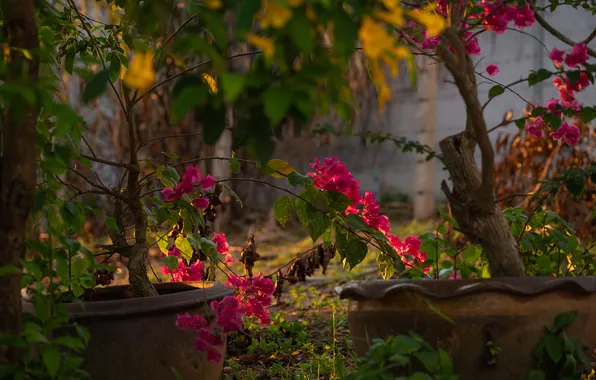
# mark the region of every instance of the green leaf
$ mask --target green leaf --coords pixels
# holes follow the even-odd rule
[[[311,185],[314,181],[312,177],[303,175],[295,171],[288,175],[288,183],[292,186],[302,186]]]
[[[409,378],[408,376],[408,380],[433,380],[433,377],[432,377],[426,373],[418,372],[414,372]]]
[[[558,315],[555,319],[554,326],[556,331],[559,332],[570,326],[573,322],[577,316],[578,312],[576,311],[571,311]]]
[[[338,38],[334,41],[333,47],[342,56],[352,56],[357,37],[358,29],[358,25],[350,19],[349,15],[338,9],[337,11],[332,13],[331,20],[333,22],[334,28],[333,26],[334,35],[342,37]]]
[[[465,263],[473,264],[477,261],[481,254],[482,250],[478,248],[475,246],[470,246],[465,249],[462,253],[462,258]]]
[[[488,93],[488,97],[491,98],[496,97],[503,94],[505,92],[505,88],[503,86],[499,85],[494,85],[496,86],[491,87]]]
[[[398,352],[404,354],[409,355],[420,350],[421,344],[417,341],[411,337],[407,335],[398,335],[393,338],[393,342]]]
[[[350,206],[353,202],[349,197],[337,191],[326,191],[326,194],[329,199],[329,205],[332,209],[341,213],[344,213],[348,206]]]
[[[20,273],[21,271],[19,268],[13,265],[6,265],[1,267],[0,268],[0,277],[3,277],[10,274]]]
[[[291,216],[294,209],[294,201],[292,197],[288,196],[282,196],[277,199],[274,205],[274,214],[279,223],[284,227]]]
[[[542,68],[535,72],[532,72],[528,77],[528,82],[529,86],[533,86],[537,84],[550,78],[553,74],[553,73],[543,68]]]
[[[525,129],[526,119],[521,118],[523,119],[517,119],[515,122],[516,127],[521,130]]]
[[[352,238],[354,239],[349,240],[345,250],[345,254],[346,260],[350,266],[350,270],[354,268],[357,265],[364,260],[368,252],[368,247],[366,243],[357,238]]]
[[[110,70],[102,70],[97,73],[93,78],[91,78],[84,90],[82,96],[84,103],[88,103],[102,94],[105,90],[108,84],[110,77]]]
[[[245,86],[246,82],[246,78],[244,75],[236,73],[225,72],[221,74],[221,85],[224,92],[225,96],[228,101],[233,103],[238,97],[242,92]]]
[[[114,83],[120,77],[121,69],[121,63],[120,59],[117,54],[112,54],[111,57],[109,69],[110,73],[110,78]]]
[[[583,173],[580,174],[568,177],[565,181],[565,186],[566,188],[569,192],[570,193],[576,197],[578,197],[583,193],[584,189],[585,179],[583,175]]]
[[[292,94],[288,90],[281,87],[269,87],[264,95],[264,108],[266,116],[268,117],[272,125],[277,125],[283,118],[287,112],[292,100]]]
[[[380,272],[383,279],[388,279],[392,277],[396,270],[395,259],[385,254],[378,254],[377,257],[377,264]]]
[[[52,343],[58,345],[64,346],[77,351],[82,349],[85,347],[82,339],[76,337],[70,336],[60,336],[52,339]]]
[[[424,351],[413,354],[424,366],[428,371],[428,372],[435,373],[439,367],[440,363],[439,362],[439,356],[436,352],[432,351]]]
[[[442,374],[448,375],[452,375],[453,373],[453,366],[451,358],[447,352],[442,349],[438,349],[440,365],[442,370]]]
[[[330,224],[329,217],[320,212],[319,210],[301,199],[296,199],[295,203],[296,211],[302,224],[307,228],[313,242],[314,242],[328,229]]]
[[[232,157],[230,161],[230,171],[234,174],[235,174],[239,173],[241,169],[240,164],[237,158],[236,157],[235,152],[232,152]]]
[[[61,356],[58,350],[54,348],[48,348],[42,353],[43,361],[51,376],[54,377],[58,374],[61,362]]]
[[[545,380],[546,378],[546,377],[545,373],[539,370],[532,370],[530,374],[529,375],[528,380]]]
[[[177,270],[179,265],[178,260],[179,259],[175,256],[166,256],[164,259],[164,264],[166,267],[172,271]]]
[[[237,31],[241,34],[249,31],[253,24],[254,15],[260,10],[261,4],[259,1],[249,0],[244,0],[239,2],[239,8],[237,13],[236,22]]]
[[[157,232],[159,233],[156,234],[156,239],[158,247],[159,247],[162,252],[163,253],[167,255],[168,253],[168,246],[169,244],[167,234],[166,232],[162,233]]]
[[[203,141],[208,145],[215,145],[225,130],[226,122],[226,110],[224,106],[215,105],[215,106],[206,107],[197,109],[195,115],[195,120],[203,125]]]
[[[548,334],[544,339],[546,351],[555,364],[560,362],[563,356],[564,342],[560,336],[552,334]]]
[[[313,30],[309,22],[304,13],[300,13],[295,15],[290,21],[289,26],[290,35],[294,43],[302,53],[312,53],[315,47],[313,35]]]
[[[74,62],[76,55],[77,54],[67,54],[65,58],[65,71],[70,75],[72,75],[73,72]]]
[[[173,153],[169,153],[169,152],[162,151],[161,153],[167,157],[174,159],[178,159],[180,158],[177,154]]]
[[[581,73],[579,70],[575,70],[571,71],[568,71],[567,74],[566,74],[569,80],[572,85],[577,83],[579,81]]]
[[[449,317],[445,314],[435,305],[430,301],[428,299],[424,298],[424,301],[430,309],[434,312],[439,316],[445,320],[451,323],[451,324],[455,325],[455,322]]]
[[[204,102],[207,98],[209,91],[207,83],[200,83],[195,85],[185,86],[175,97],[172,103],[172,107],[170,115],[170,124],[178,124],[182,119],[185,116],[192,110]]]
[[[158,179],[159,179],[163,186],[171,188],[175,187],[177,183],[180,179],[179,175],[174,167],[159,166],[156,171],[156,175]]]
[[[354,232],[363,231],[369,231],[370,229],[369,227],[364,221],[361,217],[355,214],[349,214],[351,215],[347,215],[345,219],[346,221],[347,226],[351,228]]]
[[[241,208],[243,207],[243,203],[242,201],[236,192],[227,185],[226,184],[222,184],[223,186],[234,199],[239,203]]]
[[[175,244],[178,249],[179,249],[182,254],[183,258],[190,260],[193,254],[193,249],[187,238],[185,238],[181,236],[180,236],[176,239]]]

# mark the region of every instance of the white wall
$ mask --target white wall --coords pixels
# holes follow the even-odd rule
[[[364,148],[358,139],[352,138],[342,140],[316,150],[318,156],[336,155],[345,162],[360,181],[363,191],[373,191],[380,186],[382,192],[402,193],[413,196],[416,157],[413,153],[402,153],[388,142],[378,148],[368,143]],[[481,56],[474,58],[477,63],[477,71],[484,72],[487,65],[493,63],[499,65],[500,73],[492,78],[502,84],[507,84],[528,76],[531,70],[541,68],[554,69],[545,48],[530,36],[512,31],[499,35],[489,32],[480,35]],[[403,136],[413,140],[416,135],[416,96],[407,76],[403,75],[395,80],[395,91],[392,103],[388,108],[381,127],[396,136]],[[448,72],[441,67],[439,90],[437,102],[437,144],[440,139],[463,130],[465,119],[464,105],[455,86],[444,81],[450,79]],[[594,16],[586,12],[577,11],[570,7],[561,6],[546,20],[553,26],[574,41],[581,41],[588,36],[596,24]],[[489,128],[500,123],[505,113],[510,109],[514,111],[514,118],[521,117],[526,102],[510,91],[492,100],[485,112],[486,121]],[[537,86],[530,87],[525,82],[512,88],[523,98],[542,105],[550,98],[559,96],[550,79]],[[545,31],[536,23],[533,27],[523,30],[544,42],[549,51],[553,48],[568,50],[572,48],[567,46]],[[446,179],[447,175],[439,163],[436,167],[435,195],[439,199],[445,199],[439,188],[442,179]],[[596,104],[596,91],[594,85],[583,91],[579,98],[585,104],[592,105]],[[488,90],[495,84],[478,77],[480,99],[483,103],[488,97]],[[374,161],[375,149],[380,149],[380,160],[377,168],[381,183],[374,182]],[[501,129],[492,136],[494,142],[498,133],[506,130]],[[592,41],[590,47],[596,50],[596,41]],[[517,128],[512,124],[508,129],[513,131]],[[438,144],[434,148],[438,150]]]

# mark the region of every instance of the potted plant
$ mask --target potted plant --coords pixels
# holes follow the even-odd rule
[[[345,115],[351,104],[344,75],[358,37],[371,43],[370,16],[380,11],[391,17],[399,11],[394,4],[340,7],[294,1],[281,4],[263,2],[262,8],[245,6],[238,9],[218,1],[193,1],[189,15],[165,40],[162,35],[168,21],[162,14],[179,8],[169,3],[109,1],[115,22],[102,24],[83,12],[75,1],[68,1],[63,9],[40,8],[41,50],[32,52],[44,62],[44,85],[34,89],[36,99],[33,105],[40,109],[36,139],[22,139],[37,144],[40,181],[33,210],[36,228],[44,233],[27,240],[27,257],[23,258],[23,281],[31,295],[23,304],[25,314],[22,328],[8,328],[18,336],[2,336],[2,345],[14,346],[16,354],[1,362],[2,376],[45,378],[127,377],[132,378],[219,378],[226,334],[240,329],[242,314],[268,323],[266,307],[285,281],[301,280],[319,266],[324,269],[337,250],[355,266],[367,250],[366,240],[378,239],[388,255],[394,255],[394,249],[382,235],[360,236],[353,231],[359,224],[362,205],[324,181],[330,170],[347,170],[334,159],[314,163],[311,177],[300,174],[282,160],[270,160],[275,140],[290,123],[300,131],[316,112],[327,112],[330,105]],[[324,234],[325,246],[319,246],[293,262],[285,275],[277,274],[275,286],[270,278],[251,272],[258,253],[246,248],[241,258],[249,276],[243,277],[227,272],[229,288],[215,282],[216,271],[226,267],[228,259],[225,235],[210,230],[218,203],[220,184],[230,179],[204,176],[197,162],[223,157],[201,157],[167,164],[139,155],[149,144],[189,136],[183,133],[141,139],[143,112],[138,105],[150,108],[158,101],[152,95],[171,84],[172,105],[168,124],[177,124],[190,113],[203,128],[201,133],[206,144],[214,144],[226,129],[236,130],[264,175],[288,180],[289,185],[307,189],[276,201],[276,214],[286,222],[294,208],[314,241]],[[111,159],[89,144],[83,118],[63,101],[57,92],[63,72],[88,78],[81,97],[84,104],[93,104],[106,91],[117,106],[114,116],[125,137],[119,146],[127,158]],[[79,239],[89,208],[107,222],[111,243],[84,247]],[[147,260],[152,237],[165,256],[163,271],[175,284],[152,283],[148,274]],[[117,255],[127,267],[129,285],[94,289],[95,285],[109,285],[113,270],[106,262]],[[428,13],[408,12],[406,16],[437,31],[443,27],[443,20]],[[232,58],[257,56],[248,73],[227,66]],[[84,206],[80,198],[90,194],[108,199],[106,210]],[[229,42],[240,41],[254,51],[228,56]],[[395,54],[382,53],[384,61],[396,64],[410,56],[406,48]],[[98,171],[103,166],[115,171],[119,180],[107,185]],[[16,273],[11,279],[16,285],[18,269],[9,259],[1,261],[3,273]],[[205,56],[208,61],[185,67],[178,58]],[[329,47],[330,32],[322,24],[346,29]],[[236,20],[229,37],[221,27],[235,11]],[[158,83],[156,66],[175,70]],[[240,160],[231,155],[228,159],[232,173],[237,173]],[[370,194],[364,204],[373,214],[378,206]],[[9,252],[16,263],[21,245]],[[34,5],[28,1],[28,14],[33,21]],[[20,305],[12,317],[20,323]],[[407,246],[394,237],[393,246]],[[175,153],[164,152],[167,158],[176,158]],[[195,336],[178,330],[195,330]],[[385,85],[382,102],[388,101]],[[14,285],[10,294],[18,299]],[[398,22],[387,17],[388,25]],[[181,176],[177,167],[186,168]],[[376,82],[382,80],[377,69]]]
[[[514,84],[527,82],[532,86],[551,77],[561,96],[541,105],[528,104],[528,114],[514,121],[508,116],[500,126],[514,123],[536,139],[548,133],[553,140],[570,145],[580,144],[589,133],[589,123],[594,117],[594,107],[581,105],[576,98],[578,93],[593,82],[594,65],[588,60],[596,55],[583,42],[575,44],[554,30],[542,16],[543,10],[530,3],[496,3],[478,8],[469,8],[465,4],[440,2],[436,12],[452,21],[439,38],[429,38],[414,25],[407,25],[396,32],[414,48],[434,58],[448,69],[465,104],[466,116],[465,130],[440,141],[441,158],[450,176],[452,187],[443,182],[441,187],[449,203],[451,217],[445,213],[437,233],[423,236],[420,251],[425,251],[429,259],[419,265],[425,275],[412,276],[411,270],[400,273],[401,278],[421,278],[349,283],[338,289],[340,296],[351,299],[349,323],[357,351],[364,356],[373,338],[416,331],[453,355],[455,372],[467,379],[526,378],[545,356],[562,368],[566,358],[557,354],[564,351],[565,339],[558,337],[534,351],[544,334],[545,325],[558,332],[562,329],[561,315],[577,311],[576,321],[567,327],[568,336],[583,339],[589,346],[596,347],[596,332],[589,320],[593,319],[596,285],[593,246],[581,244],[569,224],[548,209],[548,198],[560,191],[569,191],[568,197],[580,195],[586,186],[594,185],[596,168],[593,164],[569,169],[561,177],[543,181],[535,192],[524,196],[532,197],[535,206],[526,212],[522,207],[501,210],[495,197],[494,162],[495,153],[488,134],[496,128],[487,128],[483,111],[494,98],[509,90],[512,85],[504,85],[490,78],[499,72],[493,63],[480,73],[470,57],[481,52],[476,35],[488,30],[503,32],[511,22],[521,29],[537,22],[556,37],[573,46],[565,51],[554,49],[548,53],[555,70],[540,69]],[[473,244],[462,248],[451,244],[446,237],[447,224]],[[477,76],[495,84],[488,93],[488,102],[481,104],[477,87]],[[532,378],[568,378],[558,373],[534,373]],[[481,154],[481,169],[477,167],[475,153],[477,146]],[[406,254],[406,261],[413,259]]]

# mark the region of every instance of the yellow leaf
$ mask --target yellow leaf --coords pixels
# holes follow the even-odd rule
[[[129,88],[144,91],[149,89],[156,82],[156,74],[153,65],[154,54],[151,50],[146,52],[140,52],[135,54],[129,68],[125,73],[123,81]]]
[[[430,8],[426,9],[430,9],[425,11],[413,10],[409,10],[408,13],[409,17],[421,25],[425,28],[427,33],[430,37],[439,35],[446,27],[446,20],[441,16],[431,11]]]
[[[221,8],[222,6],[222,1],[220,0],[206,0],[205,2],[205,6],[208,8],[216,10]]]
[[[268,59],[273,58],[275,51],[275,47],[274,42],[271,38],[263,37],[253,34],[247,34],[247,41],[256,47],[261,48]]]
[[[267,166],[276,172],[272,173],[271,172],[271,176],[275,178],[285,178],[290,174],[295,171],[287,162],[279,159],[272,159],[268,161]]]
[[[206,73],[203,73],[202,76],[203,80],[208,84],[210,88],[210,92],[213,94],[216,94],[218,90],[216,80],[210,75]]]
[[[275,1],[269,0],[262,0],[262,14],[260,15],[261,27],[265,29],[272,27],[276,29],[280,29],[285,26],[292,16],[292,10],[288,8],[283,6]]]

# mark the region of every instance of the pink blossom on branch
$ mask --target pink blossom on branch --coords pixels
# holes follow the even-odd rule
[[[493,76],[498,74],[500,71],[499,67],[495,64],[491,64],[486,67],[486,70],[489,76]]]
[[[526,124],[525,129],[529,134],[535,138],[541,138],[543,135],[543,129],[544,121],[542,117],[537,117],[534,121]]]
[[[174,188],[166,188],[161,191],[165,201],[168,202],[181,198],[184,194],[193,193],[195,185],[199,185],[201,189],[207,191],[213,189],[216,180],[210,175],[203,176],[199,166],[188,166],[181,180],[176,185]],[[199,205],[203,205],[203,203],[199,203]],[[198,208],[202,207],[194,206]]]
[[[174,270],[171,270],[165,266],[161,267],[162,272],[166,275],[170,276],[170,282],[198,281],[203,281],[202,273],[203,275],[203,266],[200,261],[198,261],[190,266],[186,266],[183,260],[179,259],[178,262],[178,268]]]
[[[580,138],[580,131],[577,126],[568,124],[567,122],[563,121],[561,125],[557,130],[550,133],[550,136],[556,141],[562,139],[569,145],[574,145],[579,142]]]
[[[567,54],[564,61],[568,67],[572,68],[585,63],[589,59],[587,47],[585,43],[581,42],[573,47],[570,53]]]
[[[553,49],[550,53],[549,51],[548,57],[556,64],[559,65],[563,62],[564,58],[565,51],[554,48]]]

